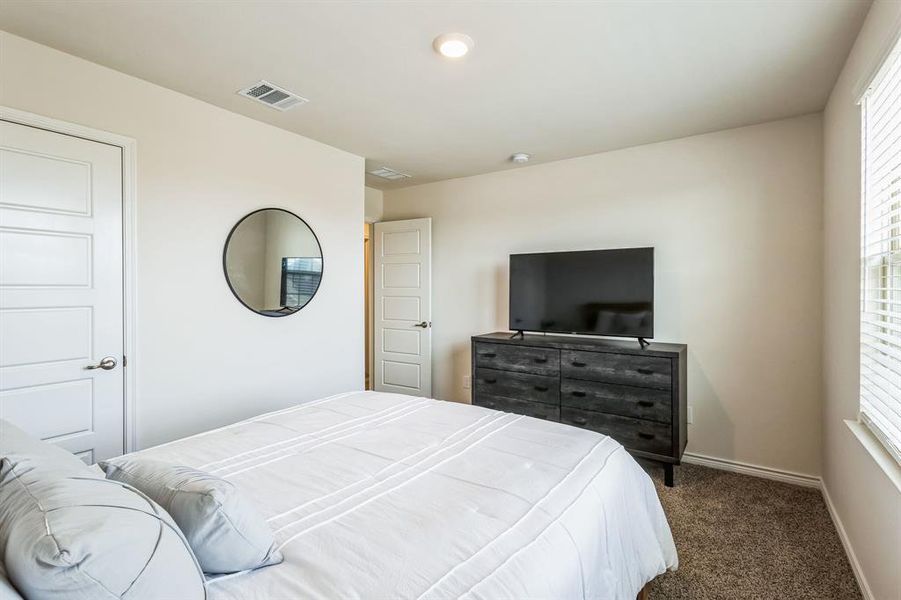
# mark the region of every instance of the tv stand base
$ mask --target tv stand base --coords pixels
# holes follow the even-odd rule
[[[639,337],[638,340],[641,348],[643,349],[649,346],[651,344],[645,338]]]
[[[510,335],[510,339],[515,339],[518,337],[524,339],[524,334],[523,330],[517,330],[511,337]]]

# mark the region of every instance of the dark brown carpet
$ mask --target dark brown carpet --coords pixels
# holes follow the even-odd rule
[[[662,469],[647,464],[646,468],[653,477],[672,530],[679,555],[679,570],[658,577],[651,585],[651,600],[678,599],[692,600],[859,599],[861,595],[820,491],[692,465],[677,467],[676,486],[668,489],[662,485]]]

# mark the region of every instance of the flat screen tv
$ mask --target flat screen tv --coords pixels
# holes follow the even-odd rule
[[[653,338],[654,248],[625,249],[519,254],[510,255],[510,310],[509,329],[517,331],[555,332],[638,338]]]

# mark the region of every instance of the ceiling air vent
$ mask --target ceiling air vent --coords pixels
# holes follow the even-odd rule
[[[383,166],[367,172],[370,174],[385,179],[394,181],[409,178],[411,178],[411,175],[405,174]]]
[[[308,102],[308,100],[266,81],[262,80],[257,83],[245,89],[239,90],[238,94],[262,103],[272,108],[282,111],[287,110],[301,104]]]

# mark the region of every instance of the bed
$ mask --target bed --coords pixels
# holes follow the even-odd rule
[[[474,406],[387,393],[353,392],[299,405],[133,454],[199,468],[230,480],[244,492],[269,521],[285,559],[281,564],[212,580],[208,587],[209,600],[292,598],[575,598],[634,599],[649,580],[678,564],[671,533],[650,478],[616,441],[589,431]]]

